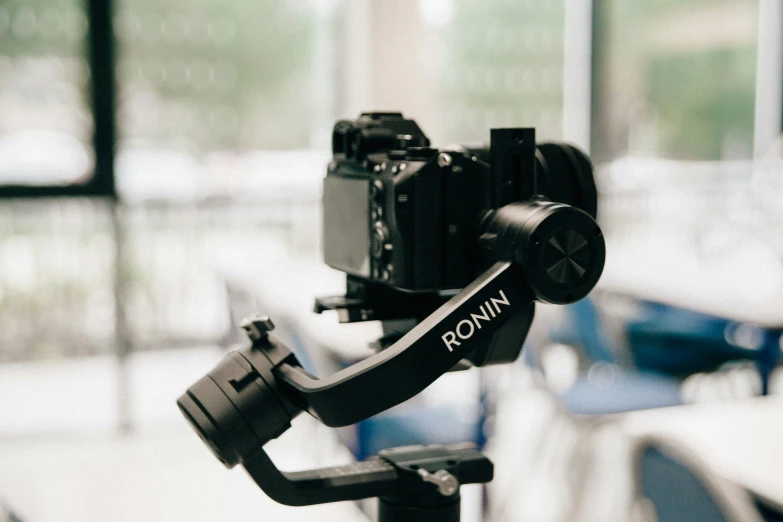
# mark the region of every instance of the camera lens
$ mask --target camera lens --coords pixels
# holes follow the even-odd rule
[[[568,204],[584,211],[594,218],[597,214],[597,190],[595,185],[591,163],[585,154],[577,148],[571,145],[563,143],[542,143],[537,146],[538,174],[538,191],[553,201]]]

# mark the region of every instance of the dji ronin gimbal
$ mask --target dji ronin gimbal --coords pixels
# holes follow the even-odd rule
[[[461,484],[489,482],[493,475],[493,464],[477,450],[465,447],[417,446],[384,450],[373,458],[350,465],[295,472],[279,472],[262,446],[287,431],[293,418],[306,411],[331,428],[354,424],[412,398],[450,370],[514,361],[518,357],[532,321],[535,301],[564,304],[584,298],[597,283],[605,262],[605,244],[595,220],[595,193],[589,161],[576,148],[560,144],[535,145],[534,129],[493,129],[489,148],[434,150],[414,122],[394,113],[374,113],[351,122],[338,122],[333,137],[334,161],[330,164],[324,191],[325,234],[343,234],[340,249],[325,252],[327,263],[348,273],[348,290],[345,296],[317,299],[315,311],[338,310],[342,322],[416,318],[416,326],[377,354],[320,380],[303,369],[291,351],[268,333],[274,328],[269,317],[251,317],[242,323],[252,344],[230,354],[178,400],[178,405],[195,431],[228,468],[241,463],[266,494],[284,505],[305,505],[380,497],[380,522],[459,521]],[[344,236],[358,219],[366,219],[354,257]],[[438,220],[426,237],[418,238],[420,220]],[[422,269],[421,248],[437,261]],[[468,279],[456,296],[443,290]],[[441,246],[415,247],[425,238]]]

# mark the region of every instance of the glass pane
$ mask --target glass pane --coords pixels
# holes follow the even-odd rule
[[[754,129],[760,10],[759,0],[606,0],[598,14],[598,48],[596,105],[593,116],[593,150],[597,165],[597,180],[601,189],[600,218],[609,243],[606,274],[620,276],[622,290],[629,280],[643,288],[678,295],[694,309],[707,310],[726,295],[740,296],[748,302],[764,299],[780,291],[781,220],[773,200],[780,199],[780,165],[754,161]]]
[[[117,2],[114,24],[118,45],[118,153],[116,167],[118,191],[125,204],[121,216],[124,227],[124,302],[133,350],[153,350],[221,342],[230,328],[224,281],[226,265],[258,271],[265,259],[292,252],[316,259],[320,188],[328,157],[326,150],[335,116],[336,35],[336,2],[298,2],[153,0],[125,0]],[[320,145],[324,153],[306,150]]]
[[[86,98],[89,73],[84,54],[87,25],[83,2],[76,0],[6,0],[0,4],[0,129],[0,184],[47,185],[85,182],[93,170],[93,157],[90,145],[92,121]]]
[[[594,121],[594,153],[599,162],[626,155],[689,160],[748,159],[752,158],[758,13],[758,0],[607,0],[599,14],[599,58],[595,72],[599,77],[598,105]]]
[[[39,359],[59,359],[63,357],[113,353],[115,341],[115,302],[113,293],[115,246],[110,216],[107,205],[101,202],[85,200],[60,200],[47,202],[29,201],[3,202],[0,206],[0,335],[0,362]]]
[[[120,51],[118,63],[119,106],[118,119],[120,141],[117,171],[119,192],[127,199],[186,199],[226,190],[247,159],[246,153],[259,150],[305,148],[312,144],[310,134],[328,136],[333,101],[328,97],[333,88],[330,67],[319,53],[327,52],[332,43],[330,13],[323,13],[307,1],[301,5],[292,2],[220,1],[141,0],[119,2],[114,24]]]
[[[652,247],[658,240],[676,244],[676,248],[700,256],[706,251],[716,253],[734,232],[748,224],[727,223],[753,206],[749,183],[752,173],[754,110],[759,7],[757,0],[701,0],[631,1],[607,0],[599,12],[597,40],[599,59],[595,66],[598,88],[593,124],[593,151],[603,195],[602,218],[607,234],[622,231],[622,236]]]
[[[547,2],[492,0],[486,1],[464,0],[420,0],[420,10],[426,31],[437,31],[437,56],[432,57],[439,65],[434,83],[435,135],[450,143],[488,141],[490,127],[517,126],[536,127],[538,139],[556,138],[562,134],[564,6],[563,0]]]

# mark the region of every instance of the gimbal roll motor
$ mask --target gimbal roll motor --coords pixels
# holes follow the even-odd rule
[[[260,487],[272,498],[287,505],[303,505],[380,496],[382,520],[459,520],[459,484],[491,481],[493,464],[473,448],[429,446],[388,450],[371,459],[348,466],[290,473],[279,472],[262,447],[286,431],[294,417],[305,411],[332,428],[356,423],[412,398],[450,369],[510,362],[518,357],[533,318],[535,300],[563,305],[584,298],[597,283],[605,262],[605,244],[595,219],[595,192],[589,160],[574,147],[558,144],[536,146],[534,129],[493,129],[489,149],[434,150],[414,122],[395,113],[367,114],[354,122],[338,122],[333,137],[335,159],[329,166],[324,189],[325,234],[333,239],[324,254],[328,263],[348,273],[347,295],[317,299],[316,311],[336,309],[343,321],[415,318],[418,324],[391,345],[366,359],[327,377],[317,378],[304,370],[290,350],[268,333],[274,328],[270,319],[256,316],[242,323],[252,344],[229,354],[217,367],[187,390],[177,404],[193,428],[227,468],[241,463]]]

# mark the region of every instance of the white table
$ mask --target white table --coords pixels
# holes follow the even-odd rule
[[[783,439],[783,397],[772,396],[734,401],[727,401],[632,412],[620,415],[622,424],[633,433],[666,436],[680,443],[712,466],[715,471],[735,483],[743,487],[772,507],[783,513]]]
[[[783,329],[783,264],[764,249],[739,251],[732,257],[709,262],[700,258],[686,245],[674,242],[670,244],[654,240],[649,243],[632,243],[620,244],[608,242],[605,270],[596,288],[625,294],[739,322],[748,323],[772,329]]]
[[[150,522],[281,521],[313,522],[330,521],[363,522],[367,519],[354,504],[349,502],[305,507],[282,506],[266,496],[240,467],[229,471],[216,459],[183,421],[164,431],[140,432],[123,438],[112,434],[20,439],[0,441],[0,494],[24,521],[55,522]],[[327,437],[326,431],[301,424],[271,445],[270,454],[284,470],[295,470],[350,462],[350,455]]]
[[[765,334],[757,362],[762,377],[763,393],[767,394],[769,377],[783,348],[783,264],[765,248],[739,248],[733,255],[710,262],[696,255],[691,245],[657,238],[647,243],[631,243],[619,244],[608,241],[606,268],[596,288],[600,291],[610,292],[693,311],[739,323],[745,323],[762,327]]]

